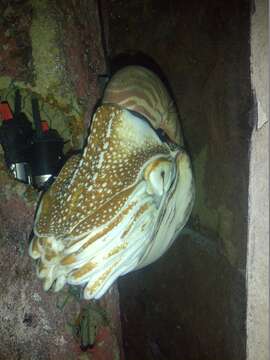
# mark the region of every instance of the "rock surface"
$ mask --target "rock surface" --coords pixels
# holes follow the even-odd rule
[[[65,132],[71,150],[81,147],[93,109],[101,95],[101,89],[98,82],[98,75],[105,73],[106,69],[103,49],[100,37],[100,26],[96,1],[58,1],[57,3],[40,0],[12,2],[5,0],[1,2],[0,30],[1,66],[0,87],[0,95],[12,104],[15,90],[20,88],[23,98],[23,111],[31,118],[29,98],[34,95],[40,100],[42,117],[53,116],[53,125],[60,133]],[[94,345],[86,351],[81,350],[79,340],[72,330],[78,321],[82,309],[90,305],[85,302],[79,302],[70,292],[68,288],[58,294],[44,292],[40,281],[36,278],[34,262],[28,255],[28,248],[35,210],[39,196],[36,190],[15,180],[7,173],[1,148],[0,153],[0,344],[0,360],[56,360],[92,359],[113,360],[121,358],[121,330],[117,286],[112,287],[110,291],[96,306],[106,314],[106,323],[94,323],[94,312],[91,318],[96,335]]]

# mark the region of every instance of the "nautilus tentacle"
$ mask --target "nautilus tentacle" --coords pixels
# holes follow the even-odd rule
[[[157,77],[148,70],[140,67],[129,67],[114,75],[104,95],[103,103],[97,110],[93,117],[89,137],[82,156],[74,156],[67,161],[56,180],[42,198],[36,215],[34,227],[34,237],[30,245],[29,252],[32,257],[37,260],[37,276],[43,280],[45,290],[52,288],[58,292],[65,284],[84,285],[84,297],[88,299],[101,297],[118,277],[153,262],[166,251],[187,221],[193,204],[194,190],[190,160],[183,148],[178,145],[181,141],[181,137],[176,112],[170,112],[171,100],[165,88]],[[160,128],[166,133],[167,137],[161,137],[156,130]]]

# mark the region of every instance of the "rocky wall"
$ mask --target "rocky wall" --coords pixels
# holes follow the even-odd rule
[[[47,120],[53,128],[57,129],[66,142],[65,151],[81,149],[94,108],[101,95],[98,77],[106,72],[106,64],[100,34],[100,24],[96,1],[51,1],[47,0],[19,1],[2,0],[1,4],[0,27],[0,92],[1,100],[7,100],[13,106],[15,90],[19,89],[22,96],[22,111],[32,120],[31,97],[35,96],[39,100],[42,120]],[[0,321],[0,360],[31,359],[47,360],[62,359],[121,359],[121,328],[119,320],[118,291],[116,285],[99,303],[91,304],[79,301],[77,295],[69,288],[58,294],[44,293],[41,282],[36,278],[34,262],[28,255],[28,247],[36,205],[40,194],[29,185],[22,184],[13,179],[6,169],[2,149],[0,155]],[[82,349],[78,333],[78,322],[84,308],[88,309],[88,315],[90,319],[90,332],[94,342],[92,348]]]

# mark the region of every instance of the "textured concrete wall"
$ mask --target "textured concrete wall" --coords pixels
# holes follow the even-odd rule
[[[269,79],[267,75],[269,68],[268,15],[268,2],[265,0],[257,0],[255,3],[255,11],[252,17],[251,26],[251,58],[252,82],[254,93],[257,103],[257,107],[255,115],[257,118],[257,122],[253,132],[251,144],[250,157],[249,212],[249,223],[247,265],[248,312],[247,313],[247,360],[265,360],[269,359],[269,245],[269,137]]]
[[[267,122],[262,128],[255,130],[252,138],[250,168],[249,216],[248,260],[247,265],[248,310],[247,315],[247,360],[269,360],[269,354],[269,270],[269,191],[269,171],[268,167],[269,155],[268,151],[269,141],[269,126]]]
[[[257,126],[259,129],[264,124],[269,121],[269,79],[267,76],[269,69],[269,22],[268,18],[269,8],[268,0],[255,0],[253,4],[254,8],[251,20],[251,32],[250,36],[251,56],[251,68],[252,86],[255,91],[258,109],[257,108],[258,113]]]

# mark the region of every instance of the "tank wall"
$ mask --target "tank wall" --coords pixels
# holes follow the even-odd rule
[[[186,143],[192,158],[196,185],[196,200],[193,212],[187,228],[164,257],[149,267],[124,277],[120,282],[121,303],[127,359],[200,359],[239,360],[245,358],[245,327],[246,305],[245,280],[247,233],[248,156],[253,110],[250,81],[249,46],[250,8],[249,1],[229,1],[225,2],[205,1],[119,1],[103,1],[103,15],[106,20],[108,50],[114,65],[112,71],[128,63],[140,63],[150,67],[161,74],[169,85],[178,107]]]

